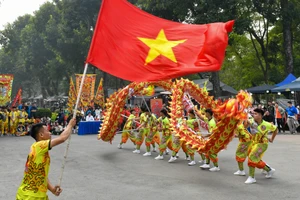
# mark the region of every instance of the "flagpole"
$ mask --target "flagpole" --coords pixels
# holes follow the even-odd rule
[[[148,111],[151,113],[151,112],[144,97],[144,94],[142,97]]]
[[[85,77],[87,72],[88,67],[88,63],[86,63],[85,66],[83,74],[81,81],[81,82],[78,94],[77,93],[77,98],[75,106],[73,113],[73,118],[76,118],[76,114],[78,107],[83,86]],[[61,169],[61,173],[59,179],[58,186],[61,186],[62,179],[64,170],[67,157],[70,143],[71,137],[71,135],[70,135],[67,141],[67,145],[65,151],[63,160]]]

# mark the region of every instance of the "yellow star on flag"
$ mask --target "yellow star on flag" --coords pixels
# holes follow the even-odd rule
[[[186,41],[186,39],[182,40],[174,41],[170,41],[167,39],[163,29],[159,32],[159,33],[156,39],[143,38],[139,37],[137,38],[140,40],[150,48],[148,55],[145,61],[145,65],[146,65],[155,59],[160,55],[164,56],[174,62],[177,63],[177,61],[172,48]]]

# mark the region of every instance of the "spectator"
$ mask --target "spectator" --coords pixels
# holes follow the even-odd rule
[[[274,123],[275,119],[274,121],[274,116],[270,114],[271,113],[267,110],[265,110],[263,118],[263,120],[271,123],[274,124]]]
[[[30,109],[30,113],[31,115],[29,116],[36,118],[37,107],[35,102],[34,104],[33,102],[33,104]]]
[[[87,117],[90,112],[92,115],[92,108],[90,107],[89,106],[85,113],[85,117]]]
[[[298,125],[296,118],[297,114],[298,114],[297,110],[295,106],[293,106],[291,101],[288,101],[288,107],[286,108],[287,116],[287,122],[289,129],[290,133],[292,134],[296,133],[296,127],[297,129],[296,125]]]
[[[23,106],[22,102],[19,106],[18,104],[18,110],[22,110]]]
[[[28,114],[28,117],[31,118],[32,116],[31,115],[31,111],[30,111],[32,106],[31,103],[28,103],[27,108],[27,110],[26,110]]]
[[[99,120],[101,119],[101,114],[102,110],[101,107],[97,107],[95,111],[96,119]]]
[[[271,101],[268,102],[267,111],[269,112],[269,116],[270,114],[273,118],[274,119],[273,124],[275,124],[275,110],[274,106]],[[274,103],[275,105],[275,102]]]
[[[275,106],[275,115],[276,121],[278,128],[279,132],[283,131],[283,133],[285,132],[284,127],[284,122],[286,117],[285,112],[285,111],[281,106],[280,107],[276,101]]]
[[[86,121],[94,121],[94,117],[93,117],[91,112],[88,112],[88,116],[86,117]]]
[[[91,107],[92,112],[91,113],[94,118],[96,118],[95,108],[93,107]]]
[[[59,114],[58,115],[58,124],[63,126],[64,128],[65,124],[65,116],[63,110],[60,110]]]

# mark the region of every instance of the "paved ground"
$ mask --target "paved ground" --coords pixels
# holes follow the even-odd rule
[[[97,140],[95,135],[81,136],[73,135],[62,184],[63,192],[59,198],[49,195],[50,199],[73,200],[93,200],[104,199],[113,200],[170,199],[174,200],[181,199],[243,200],[257,199],[264,200],[300,199],[300,172],[299,168],[300,142],[300,135],[278,135],[274,144],[270,144],[264,158],[276,171],[273,179],[267,179],[256,170],[257,184],[249,185],[243,184],[247,177],[237,177],[233,175],[237,168],[234,154],[238,139],[233,140],[226,151],[219,153],[221,172],[211,172],[199,169],[199,165],[190,167],[183,158],[183,152],[177,163],[168,164],[169,155],[162,161],[153,160],[157,153],[153,153],[152,157],[145,157],[131,153],[134,146],[130,143],[126,144],[124,149],[120,150],[116,147],[121,135],[117,135],[112,145]],[[18,187],[22,179],[24,167],[29,148],[33,141],[30,137],[1,137],[0,142],[0,152],[1,156],[0,169],[0,200],[7,200],[14,199]],[[65,149],[65,144],[51,150],[51,164],[49,177],[52,183],[58,182],[63,154]]]

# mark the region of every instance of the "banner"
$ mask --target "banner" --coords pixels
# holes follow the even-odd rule
[[[86,74],[82,90],[80,98],[81,103],[82,107],[85,107],[90,106],[94,99],[95,83],[96,78],[96,74]],[[76,74],[76,86],[77,94],[78,94],[82,78],[83,74]]]
[[[12,105],[11,103],[11,107],[17,106],[21,104],[22,100],[22,89],[20,88],[17,93],[14,99]]]
[[[72,77],[70,79],[69,93],[68,98],[68,110],[71,114],[72,112],[72,111],[74,107],[75,103],[76,105],[77,94],[74,84]]]
[[[150,99],[150,102],[151,112],[157,116],[158,117],[160,117],[160,111],[162,110],[163,106],[163,104],[162,99]]]
[[[0,75],[0,106],[4,106],[11,101],[11,97],[12,87],[14,77],[13,75],[5,74]]]
[[[105,100],[104,96],[103,83],[103,78],[101,78],[97,91],[95,96],[94,103],[99,105],[99,107],[100,105],[102,109],[104,108]]]

